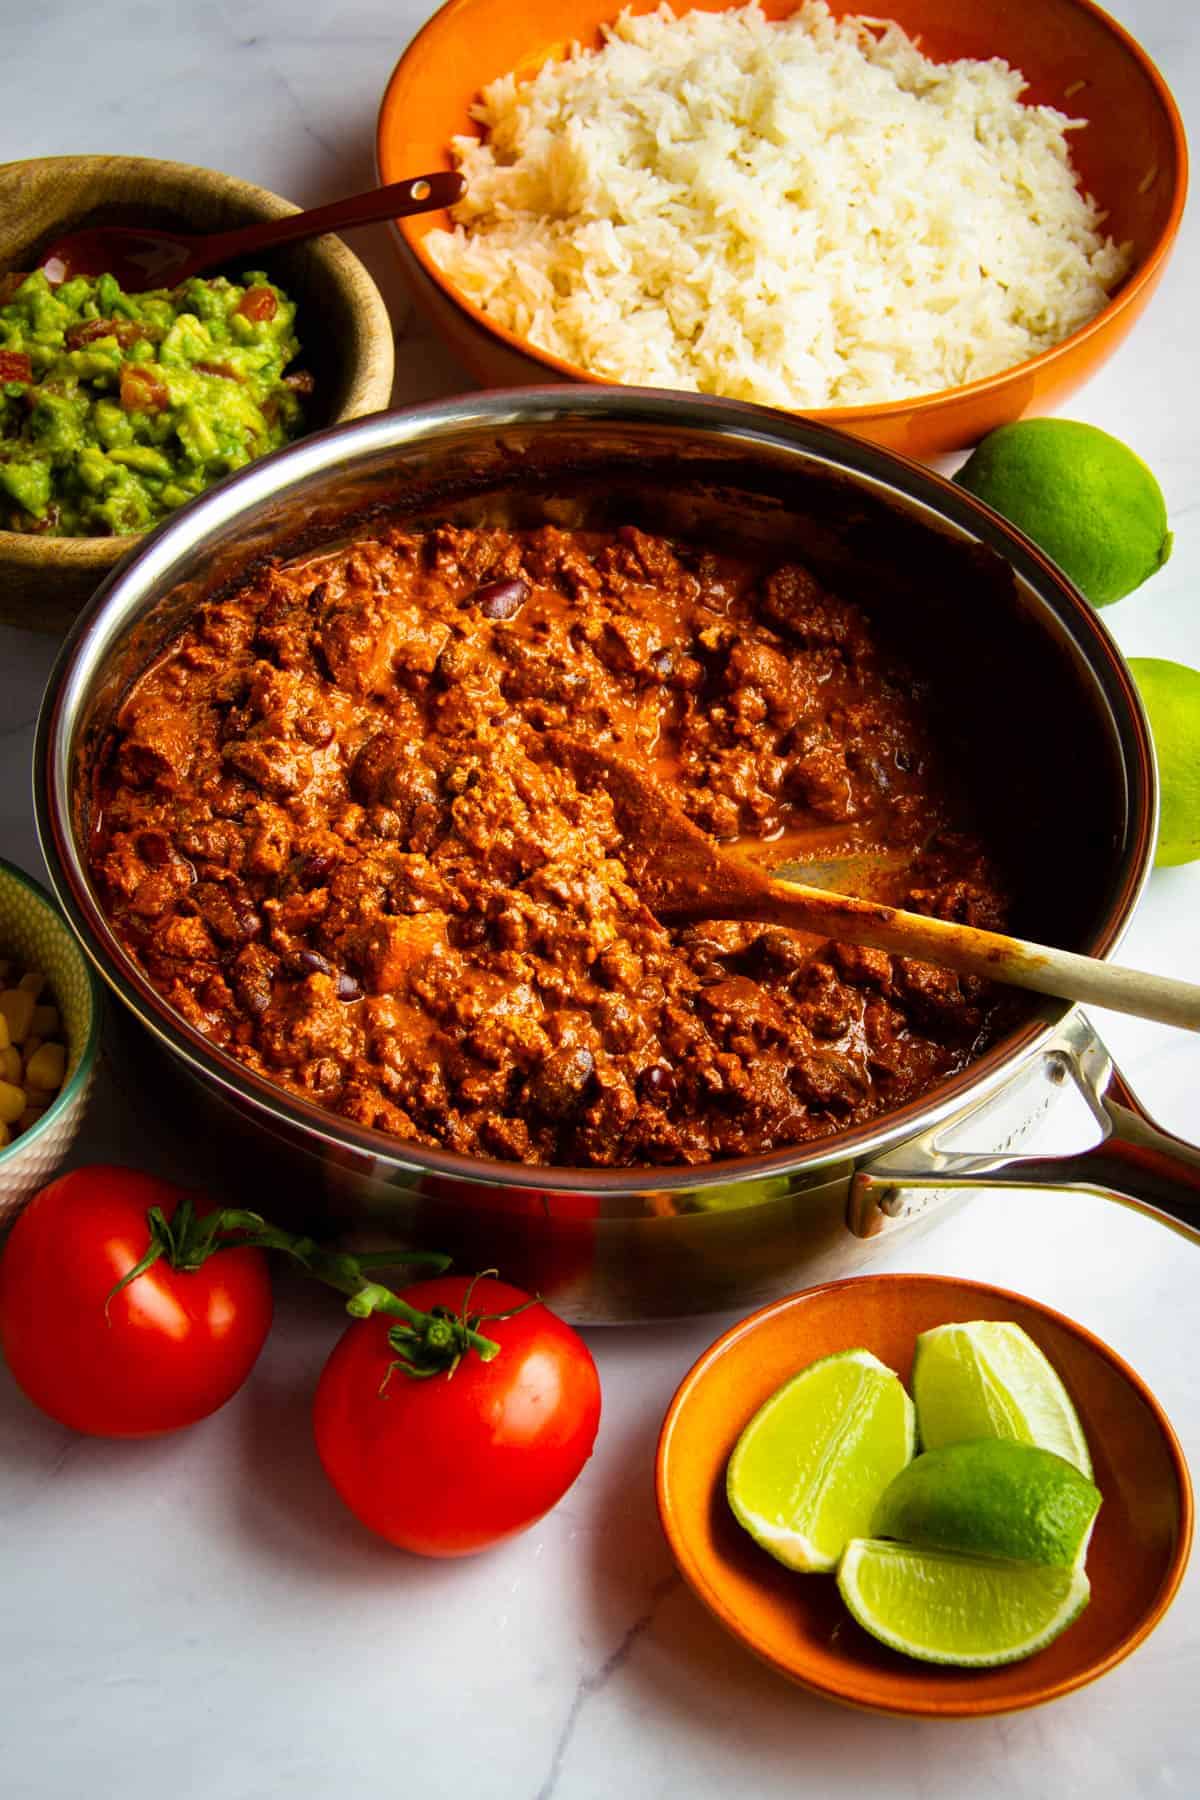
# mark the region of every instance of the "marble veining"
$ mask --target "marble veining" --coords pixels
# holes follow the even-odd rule
[[[593,1674],[582,1678],[576,1686],[562,1731],[554,1745],[550,1769],[545,1781],[537,1791],[536,1800],[553,1800],[559,1792],[559,1778],[584,1708],[605,1689],[613,1676],[627,1663],[636,1644],[655,1624],[660,1603],[682,1586],[682,1579],[676,1572],[665,1576],[653,1585],[647,1610],[630,1625],[614,1650]]]

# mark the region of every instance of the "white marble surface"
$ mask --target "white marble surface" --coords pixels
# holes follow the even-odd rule
[[[1045,1711],[951,1728],[851,1715],[787,1686],[729,1640],[679,1581],[655,1521],[651,1475],[656,1428],[679,1377],[728,1319],[591,1334],[606,1394],[599,1449],[576,1488],[545,1522],[507,1548],[465,1564],[442,1566],[396,1555],[362,1534],[323,1485],[307,1431],[308,1394],[337,1325],[335,1312],[284,1286],[277,1332],[245,1392],[213,1420],[178,1438],[130,1447],[80,1439],[34,1416],[0,1371],[0,1786],[7,1800],[157,1800],[166,1788],[180,1800],[334,1800],[352,1789],[495,1800],[595,1800],[614,1794],[711,1800],[751,1788],[758,1796],[1108,1800],[1200,1794],[1195,1695],[1200,1668],[1200,1571],[1192,1570],[1168,1618],[1136,1656],[1101,1683]],[[423,0],[374,7],[353,0],[304,13],[280,0],[203,0],[184,10],[133,0],[48,0],[5,19],[0,155],[131,151],[221,166],[310,205],[370,183],[374,109],[391,64],[427,10]],[[1113,1342],[1154,1386],[1191,1452],[1200,1452],[1200,1393],[1193,1375],[1197,1251],[1164,1229],[1096,1198],[1025,1194],[978,1199],[914,1251],[901,1248],[881,1265],[960,1273],[1004,1283],[1058,1306]],[[1163,479],[1178,540],[1173,562],[1147,588],[1106,615],[1125,650],[1200,664],[1200,362],[1195,323],[1200,224],[1194,208],[1158,298],[1132,340],[1069,409],[1134,443]],[[0,853],[38,867],[27,789],[32,727],[53,646],[0,630]],[[1101,1021],[1125,1070],[1168,1126],[1199,1136],[1200,1049],[1181,1033],[1124,1019]],[[113,1155],[181,1174],[193,1164],[186,1119],[167,1117],[107,1075],[75,1161]],[[1124,947],[1127,961],[1200,979],[1200,866],[1157,873]],[[1200,115],[1200,27],[1194,6],[1175,0],[1117,0],[1112,9],[1154,55],[1194,127]],[[382,228],[352,238],[379,278],[400,330],[398,401],[469,385],[410,319]]]

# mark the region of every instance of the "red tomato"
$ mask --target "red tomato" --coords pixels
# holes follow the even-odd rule
[[[119,398],[121,408],[126,411],[158,412],[166,409],[169,404],[169,394],[166,386],[160,377],[153,369],[141,364],[124,364],[121,368],[119,380]]]
[[[189,1191],[131,1169],[96,1164],[67,1173],[39,1192],[18,1218],[0,1258],[0,1347],[19,1386],[39,1408],[61,1422],[87,1434],[122,1438],[154,1435],[192,1424],[222,1406],[246,1380],[266,1337],[273,1314],[267,1258],[259,1248],[219,1249],[194,1272],[175,1271],[164,1256],[108,1300],[115,1284],[141,1261],[151,1242],[146,1212],[157,1205],[169,1221]],[[212,1206],[191,1194],[199,1213]]]
[[[278,307],[275,296],[269,289],[262,287],[252,287],[245,293],[239,302],[236,311],[247,319],[253,322],[268,321],[275,317]]]
[[[525,1529],[555,1505],[579,1475],[593,1448],[602,1404],[596,1366],[582,1338],[538,1301],[507,1320],[487,1317],[528,1303],[529,1295],[491,1277],[442,1276],[403,1289],[401,1297],[424,1312],[439,1306],[460,1314],[469,1289],[470,1316],[484,1315],[478,1329],[501,1346],[488,1363],[469,1349],[453,1369],[419,1379],[393,1366],[397,1356],[387,1334],[396,1321],[379,1314],[351,1325],[333,1350],[319,1381],[313,1410],[316,1445],[327,1476],[352,1512],[374,1532],[402,1548],[438,1558],[471,1554]]]

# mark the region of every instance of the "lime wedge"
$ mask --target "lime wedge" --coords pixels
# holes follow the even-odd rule
[[[927,1449],[983,1438],[1005,1438],[1051,1450],[1090,1478],[1092,1464],[1083,1430],[1065,1387],[1045,1355],[1021,1327],[1008,1321],[976,1321],[943,1325],[919,1335],[911,1377],[921,1443]]]
[[[994,1438],[952,1445],[925,1453],[900,1472],[881,1497],[871,1524],[873,1537],[896,1538],[914,1546],[968,1552],[1069,1569],[1084,1560],[1101,1499],[1100,1491],[1063,1457],[1034,1446]]]
[[[921,1660],[967,1667],[988,1667],[1021,1660],[1046,1646],[1073,1622],[1089,1601],[1090,1587],[1083,1567],[1059,1568],[858,1538],[848,1545],[838,1571],[838,1588],[851,1614],[866,1631],[899,1652]]]
[[[911,1460],[916,1443],[913,1405],[897,1376],[866,1349],[853,1349],[818,1360],[788,1381],[767,1400],[745,1427],[729,1460],[726,1485],[729,1503],[736,1518],[763,1548],[791,1569],[812,1572],[833,1570],[849,1538],[866,1534],[879,1499],[895,1475]]]

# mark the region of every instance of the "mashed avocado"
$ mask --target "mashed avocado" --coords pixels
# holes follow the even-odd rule
[[[126,295],[112,276],[73,278],[54,288],[40,270],[12,284],[0,312],[0,528],[56,536],[117,535],[143,531],[225,475],[295,437],[303,427],[301,399],[313,389],[310,375],[284,373],[299,349],[294,333],[295,305],[261,273],[246,273],[240,286],[223,278],[190,280],[175,289]]]

